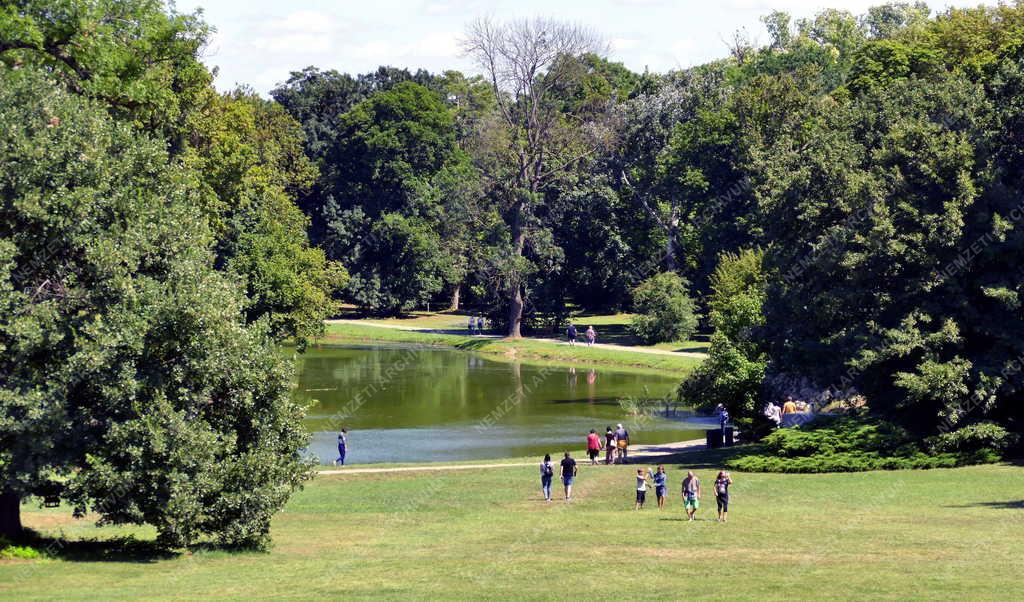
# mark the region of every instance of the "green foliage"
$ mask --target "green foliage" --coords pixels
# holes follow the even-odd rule
[[[957,449],[951,448],[925,453],[911,435],[903,429],[890,423],[868,420],[857,417],[823,418],[801,426],[776,430],[762,440],[756,452],[744,454],[726,461],[726,465],[735,470],[758,472],[786,472],[791,473],[844,472],[938,468],[997,461],[999,457],[992,448]]]
[[[969,453],[990,452],[998,454],[1005,452],[1019,441],[1019,436],[992,422],[981,422],[962,427],[954,431],[940,434],[927,440],[928,448],[936,453]]]
[[[764,323],[762,307],[765,298],[767,281],[762,265],[764,255],[762,251],[743,250],[739,254],[722,254],[711,279],[712,293],[708,299],[709,315],[714,330],[707,360],[681,383],[678,393],[679,398],[695,406],[710,409],[722,403],[738,423],[745,427],[761,417],[759,412],[761,388],[767,369],[767,358],[756,341],[756,333]]]
[[[688,283],[675,273],[664,272],[648,278],[633,290],[633,300],[637,314],[633,319],[629,329],[639,338],[649,344],[666,341],[686,340],[695,332],[698,320],[694,302],[687,291]]]
[[[43,557],[43,554],[38,550],[30,546],[24,546],[16,545],[4,538],[0,536],[0,559],[7,560],[35,560]]]
[[[303,409],[291,399],[291,366],[276,348],[266,318],[247,326],[241,318],[248,301],[235,279],[215,269],[212,251],[216,242],[204,213],[198,175],[169,159],[163,143],[110,118],[104,106],[70,94],[33,69],[0,69],[0,195],[5,201],[0,227],[0,370],[4,375],[0,392],[0,486],[18,497],[54,489],[80,513],[97,512],[101,523],[148,523],[157,527],[162,544],[179,547],[207,535],[229,545],[261,545],[267,542],[271,517],[310,473],[299,452],[309,439],[302,426]]]

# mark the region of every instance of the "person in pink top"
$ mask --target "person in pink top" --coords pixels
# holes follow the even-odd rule
[[[601,441],[595,430],[591,429],[587,437],[587,450],[591,463],[595,465],[598,463],[597,458],[600,453],[602,445]]]

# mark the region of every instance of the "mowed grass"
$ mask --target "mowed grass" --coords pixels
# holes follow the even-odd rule
[[[698,523],[683,522],[678,490],[685,466],[671,466],[670,508],[632,511],[634,466],[582,467],[573,504],[542,502],[533,466],[437,473],[400,473],[317,477],[273,522],[274,545],[268,553],[197,552],[165,558],[114,554],[97,559],[0,563],[0,596],[6,599],[304,599],[560,600],[610,596],[633,599],[768,600],[1007,600],[1019,597],[1024,541],[1024,467],[1000,465],[946,470],[814,475],[735,474],[729,524],[713,522],[714,500],[706,490]],[[71,539],[106,536],[111,529],[98,529],[47,510],[27,510],[24,522],[53,535],[62,531]],[[698,471],[709,490],[713,471],[708,466]]]
[[[586,314],[576,315],[572,319],[580,328],[580,340],[584,340],[583,333],[587,326],[592,325],[598,333],[598,342],[637,348],[706,353],[709,345],[706,335],[697,340],[674,341],[647,345],[635,337],[628,329],[634,315],[627,313],[616,314]],[[422,329],[452,331],[453,335],[466,331],[469,314],[460,313],[415,311],[398,318],[363,318],[351,308],[341,316],[347,319],[359,319],[369,324],[377,324]],[[532,332],[529,336],[535,338],[564,338],[564,332],[560,329],[556,332]]]
[[[467,335],[411,331],[348,323],[328,323],[325,337],[318,342],[325,343],[376,343],[383,342],[415,344],[446,347],[486,354],[499,359],[515,359],[556,363],[613,366],[623,368],[634,368],[671,373],[677,376],[687,373],[700,364],[703,358],[690,356],[640,353],[631,351],[602,348],[589,348],[584,345],[571,346],[528,339],[511,340],[479,337]]]

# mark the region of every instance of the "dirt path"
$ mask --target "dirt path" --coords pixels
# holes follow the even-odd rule
[[[317,475],[344,475],[431,471],[463,470],[487,468],[498,468],[536,466],[538,462],[521,462],[517,463],[467,464],[445,464],[389,468],[377,468],[367,467],[330,469],[317,471]],[[648,461],[674,454],[703,448],[706,440],[700,439],[693,440],[655,445],[639,445],[630,450],[629,463]],[[589,461],[584,458],[577,458],[580,467],[589,465]]]
[[[464,329],[432,329],[393,324],[386,324],[361,320],[336,319],[326,321],[328,323],[362,325],[399,330],[441,334],[468,335]],[[602,343],[595,343],[592,347],[611,350],[658,355],[692,357],[702,359],[708,357],[706,353],[677,351],[645,347],[634,347]],[[568,346],[568,342],[559,339],[549,338],[525,337],[529,340]],[[478,337],[498,340],[505,338],[499,335],[473,335]],[[577,347],[586,347],[586,343],[577,343]]]

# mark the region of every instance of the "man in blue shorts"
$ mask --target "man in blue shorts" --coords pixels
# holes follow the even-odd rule
[[[334,465],[340,465],[344,467],[347,449],[347,430],[343,427],[338,434],[338,451],[339,455]]]
[[[561,473],[563,484],[565,488],[565,501],[571,501],[571,496],[574,479],[577,473],[577,468],[575,460],[571,458],[570,454],[567,450],[561,463]]]

